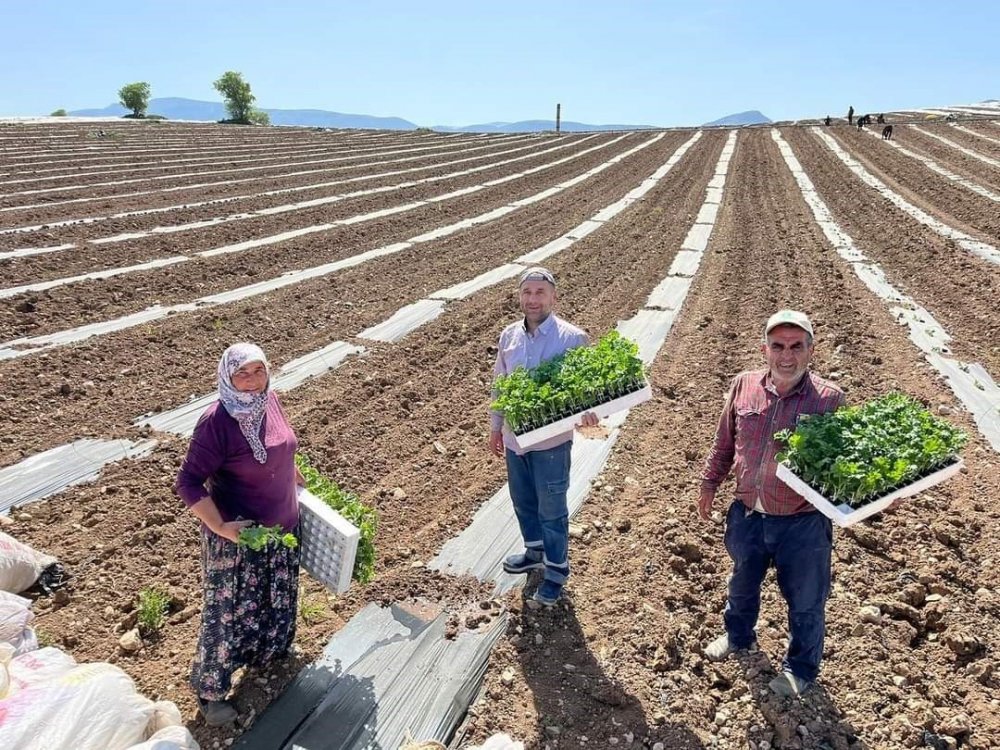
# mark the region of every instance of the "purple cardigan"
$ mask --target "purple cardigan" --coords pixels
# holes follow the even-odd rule
[[[238,424],[218,401],[206,409],[195,427],[187,454],[176,481],[175,490],[189,508],[209,494],[218,508],[223,521],[247,519],[266,526],[280,525],[287,531],[292,531],[298,522],[298,507],[294,463],[297,440],[276,395],[270,392],[262,429],[263,442],[269,459],[262,465],[255,458],[248,442],[241,432]]]

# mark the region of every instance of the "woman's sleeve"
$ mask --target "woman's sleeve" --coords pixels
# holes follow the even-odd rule
[[[188,508],[194,505],[209,494],[205,482],[218,471],[225,459],[225,452],[223,442],[211,413],[206,413],[199,421],[193,433],[187,454],[179,472],[174,489]]]

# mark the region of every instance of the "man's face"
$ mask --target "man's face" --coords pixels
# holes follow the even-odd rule
[[[771,330],[767,337],[767,343],[762,346],[762,352],[767,362],[772,379],[777,386],[792,386],[804,375],[811,360],[814,349],[805,330],[794,325],[781,325]]]
[[[529,323],[538,324],[544,321],[551,313],[556,300],[555,288],[546,281],[538,280],[531,280],[521,283],[519,290],[519,303],[522,312]]]

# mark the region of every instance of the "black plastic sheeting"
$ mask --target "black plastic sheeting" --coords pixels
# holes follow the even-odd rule
[[[490,651],[504,631],[508,617],[504,613],[476,631],[464,631],[452,639],[444,638],[448,612],[422,617],[395,605],[385,608],[370,603],[333,637],[319,660],[301,672],[280,698],[273,702],[247,733],[234,746],[243,750],[397,750],[405,741],[407,732],[420,740],[433,739],[447,743],[464,717],[483,680]]]

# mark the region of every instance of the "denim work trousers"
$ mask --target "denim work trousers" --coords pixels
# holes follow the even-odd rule
[[[747,648],[755,639],[755,628],[759,613],[761,585],[769,567],[775,566],[779,588],[789,608],[788,620],[790,639],[788,651],[783,661],[783,669],[804,680],[815,681],[822,656],[825,631],[825,604],[831,589],[832,524],[830,520],[817,511],[790,516],[767,515],[748,511],[740,501],[735,501],[730,508],[726,520],[725,545],[735,565],[728,586],[728,600],[724,615],[726,629],[733,648]]]
[[[547,450],[528,452],[520,456],[508,449],[505,453],[511,499],[526,549],[535,554],[542,552],[545,565],[544,579],[562,585],[569,574],[568,551],[568,519],[567,494],[570,472],[572,440]]]

